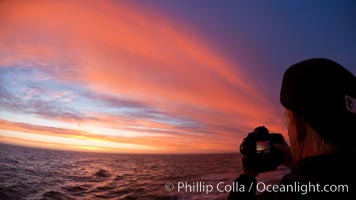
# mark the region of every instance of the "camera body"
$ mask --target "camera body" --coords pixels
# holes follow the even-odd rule
[[[245,156],[246,161],[258,172],[263,172],[276,170],[275,169],[284,162],[284,156],[282,151],[272,147],[274,143],[284,144],[284,139],[282,135],[278,133],[269,133],[268,129],[263,126],[259,127],[255,128],[253,132],[249,133],[247,137],[243,141],[240,146],[240,150],[241,154]]]

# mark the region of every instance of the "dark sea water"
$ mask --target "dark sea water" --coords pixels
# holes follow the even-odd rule
[[[231,184],[240,171],[239,162],[240,154],[183,155],[146,155],[124,154],[114,154],[75,152],[39,149],[0,144],[0,199],[128,199],[226,199],[228,192],[219,192],[215,187],[218,183]],[[214,190],[208,194],[198,189],[177,190],[179,181],[193,186],[198,183],[214,186]],[[274,172],[263,174],[257,178],[262,181],[271,182],[277,182],[282,175],[286,173],[286,169],[280,169]],[[168,189],[174,191],[165,191],[168,182]],[[171,188],[170,182],[175,188]]]

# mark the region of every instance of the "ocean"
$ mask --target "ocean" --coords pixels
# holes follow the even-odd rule
[[[115,199],[122,200],[141,199],[145,200],[154,199],[162,200],[220,199],[227,199],[229,187],[240,172],[240,154],[212,154],[190,155],[150,155],[77,152],[41,149],[9,145],[0,143],[0,199]],[[288,170],[283,167],[275,171],[259,175],[257,180],[275,184]]]

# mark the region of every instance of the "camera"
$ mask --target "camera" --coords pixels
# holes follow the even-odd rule
[[[278,133],[269,133],[268,129],[263,126],[255,128],[253,132],[249,133],[243,141],[240,146],[240,151],[243,156],[245,156],[245,161],[254,168],[258,172],[273,171],[280,165],[284,162],[284,156],[282,151],[277,149],[272,146],[276,143],[282,144],[284,143],[284,139],[282,135]]]

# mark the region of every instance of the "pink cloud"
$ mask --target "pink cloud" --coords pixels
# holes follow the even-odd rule
[[[194,131],[185,138],[205,150],[209,148],[214,149],[235,150],[233,144],[238,141],[254,126],[264,124],[276,131],[283,131],[279,109],[266,100],[265,96],[255,84],[244,75],[238,63],[232,63],[223,56],[214,51],[214,47],[208,45],[194,30],[127,2],[67,1],[63,2],[51,1],[7,1],[0,3],[0,47],[0,66],[25,66],[37,67],[55,79],[65,82],[75,81],[87,86],[94,92],[122,96],[130,100],[153,106],[154,108],[170,115],[193,120],[204,125],[204,129],[193,129],[171,126],[146,120],[138,119],[142,126],[148,128],[164,128],[183,135],[187,132]],[[168,142],[167,136],[160,139],[155,138],[154,142],[166,142],[178,148],[183,148],[186,144],[181,136],[174,144]],[[123,123],[113,121],[112,126],[126,127]],[[109,121],[117,120],[112,116],[101,116]],[[208,132],[204,141],[199,131]],[[151,138],[143,137],[137,141],[151,141]]]

